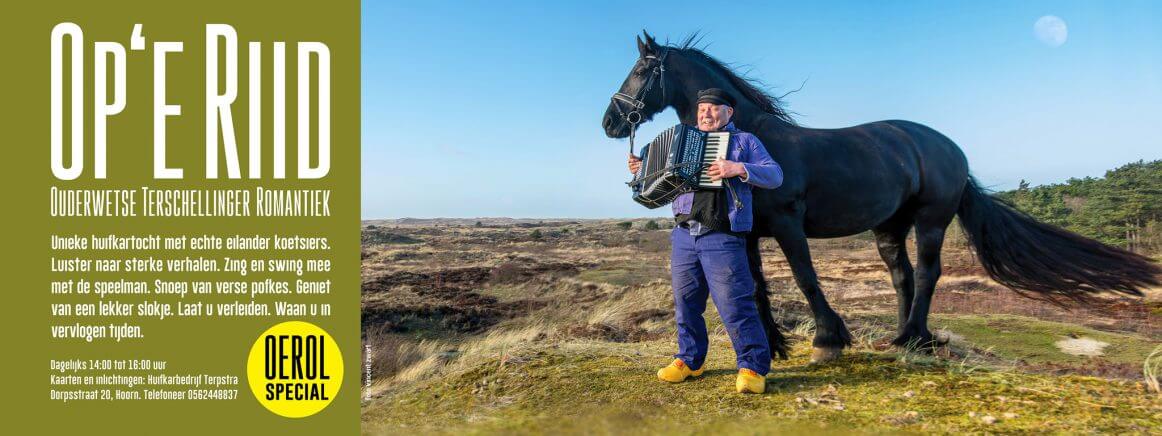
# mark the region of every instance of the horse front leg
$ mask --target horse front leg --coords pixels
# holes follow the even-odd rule
[[[748,264],[755,286],[754,296],[759,314],[767,336],[771,356],[788,359],[787,340],[780,332],[778,326],[773,317],[769,294],[769,289],[763,272],[759,237],[752,234],[747,238],[747,246]]]
[[[781,223],[775,228],[779,231],[775,236],[792,270],[793,275],[799,288],[806,298],[814,317],[816,328],[811,361],[817,363],[837,359],[841,354],[843,348],[851,345],[851,336],[843,320],[830,306],[826,300],[819,285],[817,275],[812,263],[809,246],[800,221],[796,223]]]

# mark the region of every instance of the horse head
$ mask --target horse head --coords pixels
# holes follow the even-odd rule
[[[643,31],[643,35],[636,38],[639,56],[618,91],[614,94],[602,120],[602,126],[609,138],[624,138],[630,136],[631,126],[647,122],[658,113],[669,107],[673,107],[682,123],[692,125],[696,122],[697,92],[707,88],[720,88],[732,93],[738,102],[732,121],[743,130],[758,128],[761,121],[770,126],[792,126],[797,125],[779,99],[765,91],[761,83],[741,76],[725,64],[696,47],[700,39],[695,33],[676,45],[659,45],[651,35]]]
[[[669,47],[659,45],[651,35],[643,31],[644,41],[641,36],[636,37],[639,56],[618,91],[614,94],[602,120],[602,126],[609,138],[624,138],[629,136],[631,125],[639,124],[647,121],[667,107],[666,59],[670,51]]]

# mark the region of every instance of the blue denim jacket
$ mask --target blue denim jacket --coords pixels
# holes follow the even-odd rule
[[[726,160],[742,163],[747,174],[746,182],[742,182],[739,176],[727,179],[742,204],[742,208],[734,208],[734,199],[729,197],[731,191],[727,190],[728,204],[732,205],[728,215],[732,232],[749,232],[753,226],[752,200],[751,185],[761,188],[775,189],[783,183],[783,173],[780,166],[774,161],[761,141],[752,134],[740,131],[732,123],[728,123],[722,130],[731,132]],[[681,195],[674,200],[672,207],[674,215],[690,213],[694,195],[690,192]]]

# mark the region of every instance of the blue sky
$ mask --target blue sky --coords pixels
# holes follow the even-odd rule
[[[362,214],[364,218],[509,216],[514,217],[601,217],[666,216],[666,211],[648,211],[630,200],[624,163],[627,142],[605,138],[599,124],[610,97],[624,79],[637,55],[633,39],[644,27],[662,41],[701,31],[711,56],[746,67],[777,95],[808,83],[786,99],[801,125],[830,129],[885,119],[905,119],[925,123],[955,140],[968,156],[971,172],[993,189],[1011,189],[1023,178],[1035,185],[1094,175],[1131,161],[1162,158],[1162,16],[1162,2],[904,2],[639,2],[373,1],[362,4]],[[1068,25],[1068,40],[1052,48],[1036,38],[1033,24],[1044,15],[1060,16]],[[671,109],[640,130],[639,143],[678,121]]]

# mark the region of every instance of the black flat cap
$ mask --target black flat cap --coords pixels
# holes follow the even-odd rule
[[[697,103],[709,103],[717,105],[727,105],[733,107],[737,104],[735,98],[725,91],[719,88],[709,88],[699,91],[698,96]]]

